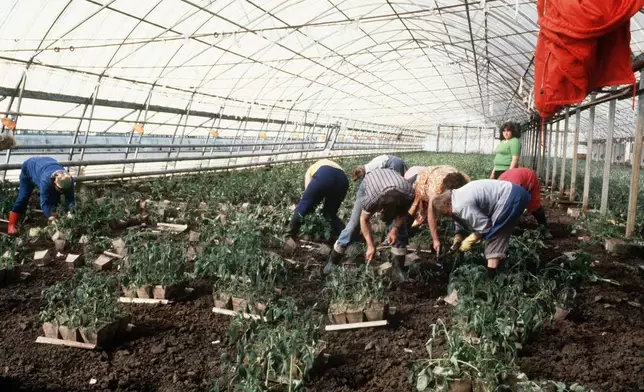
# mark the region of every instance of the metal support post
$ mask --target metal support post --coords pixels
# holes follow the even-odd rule
[[[464,148],[464,153],[467,154],[467,146],[468,132],[468,128],[466,125],[465,129],[465,133]]]
[[[179,127],[180,129],[180,124],[184,118],[184,114],[181,114],[178,123],[176,124],[170,144],[174,145],[178,131]],[[172,148],[168,149],[167,157],[170,158],[172,152]],[[165,166],[165,170],[168,170],[170,162],[168,161]],[[177,153],[181,150],[179,149],[178,148]],[[176,166],[171,167],[174,169],[175,167]],[[186,120],[187,122],[187,117]]]
[[[579,137],[580,129],[581,115],[581,111],[577,110],[575,116],[575,130],[573,138],[573,149],[572,156],[571,175],[570,186],[569,201],[575,201],[576,185],[577,176],[578,156]]]
[[[555,143],[553,151],[553,168],[551,182],[551,187],[553,191],[555,190],[556,186],[557,164],[559,145],[560,121],[558,121],[556,125]]]
[[[436,152],[439,152],[440,138],[440,130],[441,128],[440,123],[437,127],[436,147]]]
[[[451,127],[451,131],[450,148],[450,153],[453,153],[454,131],[454,127]]]
[[[483,128],[481,127],[479,127],[478,148],[478,154],[480,154],[482,153],[481,149],[482,131]]]
[[[628,208],[625,238],[631,238],[634,233],[637,208],[637,204],[639,191],[639,180],[642,155],[642,148],[644,133],[644,96],[640,95],[638,98],[638,113],[634,144],[634,149],[631,158],[632,172],[630,186],[629,203]],[[644,70],[640,74],[639,89],[644,88]]]
[[[586,134],[586,145],[587,149],[585,165],[584,182],[584,186],[582,200],[582,210],[585,215],[589,208],[589,200],[592,165],[592,157],[593,137],[595,118],[595,105],[592,105],[589,111],[589,128]],[[596,93],[591,93],[591,97],[590,102],[592,103],[596,97]]]
[[[551,159],[552,139],[552,135],[554,127],[555,126],[551,123],[550,123],[548,129],[549,127],[547,134],[546,133],[547,141],[546,157],[545,176],[545,185],[548,186],[550,185],[550,169]]]
[[[602,215],[606,215],[608,211],[608,198],[610,179],[610,174],[612,161],[613,145],[613,138],[616,108],[616,100],[612,100],[609,102],[608,125],[605,143],[604,168],[602,182],[602,186],[600,208],[600,212]],[[614,85],[611,90],[613,92],[617,89]]]
[[[543,168],[543,160],[545,145],[545,123],[542,119],[540,125],[539,138],[538,136],[539,147],[537,161],[537,175],[542,178],[543,178],[542,172]]]
[[[561,169],[559,187],[560,191],[560,195],[563,196],[565,192],[565,182],[566,172],[567,156],[568,140],[567,135],[568,137],[569,121],[569,109],[567,106],[565,110],[565,115],[563,135],[562,157],[561,162]]]
[[[17,86],[16,85],[16,90],[20,90],[19,91],[16,113],[20,113],[20,109],[23,95],[26,83],[27,75],[27,70],[25,69]],[[10,162],[12,149],[7,149],[5,161],[5,164],[8,164]],[[13,104],[14,100],[14,96],[12,96],[9,102],[7,110],[8,111],[10,110]],[[4,182],[6,178],[7,171],[5,169],[3,172],[1,181]],[[19,114],[16,114],[13,121],[17,124]],[[2,125],[2,131],[4,132],[6,126]]]

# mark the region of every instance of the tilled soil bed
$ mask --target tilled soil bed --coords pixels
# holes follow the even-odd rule
[[[0,288],[0,391],[207,391],[219,376],[222,355],[233,353],[228,338],[229,317],[212,313],[213,302],[210,282],[194,282],[188,285],[195,289],[186,299],[167,305],[121,305],[132,317],[133,329],[125,341],[103,350],[89,351],[35,343],[36,337],[43,334],[38,319],[41,290],[74,274],[58,261],[46,267],[24,266],[31,278]],[[603,283],[584,283],[578,292],[576,306],[566,320],[545,326],[537,340],[523,349],[520,366],[531,378],[575,382],[598,391],[644,391],[644,309],[633,304],[644,304],[644,279],[637,273],[640,260],[615,259],[605,255],[600,247],[590,249],[599,263],[599,276],[618,280],[621,287]],[[438,319],[449,320],[450,309],[438,299],[446,294],[448,271],[435,272],[423,279],[416,277],[415,281],[392,289],[389,302],[398,310],[388,327],[321,333],[328,345],[329,361],[307,384],[308,391],[410,391],[415,389],[408,382],[410,362],[426,356],[425,345],[430,325]],[[317,303],[323,313],[326,305],[321,302],[323,285],[317,265],[295,268],[292,284],[284,290],[284,294],[298,297],[310,306]],[[556,211],[550,217],[555,237],[542,257],[551,259],[562,252],[579,249],[579,240],[568,232],[569,221]],[[523,226],[534,226],[530,217]],[[317,264],[325,260],[318,256]]]

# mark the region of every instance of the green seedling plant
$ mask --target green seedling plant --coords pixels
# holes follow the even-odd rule
[[[458,380],[470,380],[479,384],[484,391],[494,391],[499,383],[499,379],[503,379],[515,371],[514,367],[506,365],[496,354],[496,346],[483,337],[476,346],[456,329],[449,330],[443,321],[439,319],[436,324],[431,325],[430,340],[425,344],[429,358],[415,362],[412,366],[412,382],[418,391],[447,390],[452,383]],[[441,348],[442,355],[436,355],[437,345]]]
[[[182,284],[186,279],[185,271],[187,262],[186,248],[185,244],[173,241],[168,237],[163,241],[146,241],[144,235],[126,237],[126,242],[129,246],[129,250],[125,260],[125,268],[121,268],[121,281],[124,286],[130,288],[138,288],[147,285],[161,285],[165,286]]]
[[[39,316],[41,323],[54,321],[70,328],[86,328],[91,331],[97,331],[105,325],[117,320],[120,315],[118,307],[118,281],[114,278],[99,274],[87,269],[79,269],[72,279],[50,287],[43,292],[43,299],[44,305]]]
[[[206,242],[216,245],[205,248],[203,254],[198,256],[195,262],[194,277],[216,279],[214,283],[214,292],[240,297],[247,300],[247,305],[252,309],[255,303],[267,304],[275,299],[278,286],[286,282],[289,272],[282,259],[277,255],[266,250],[262,246],[266,236],[257,225],[257,210],[247,212],[231,212],[224,223],[219,220],[215,220],[209,223],[206,233]]]
[[[385,283],[384,279],[378,275],[374,269],[367,265],[362,265],[356,268],[342,267],[335,267],[329,276],[326,281],[326,289],[329,299],[330,309],[336,309],[340,307],[346,306],[352,309],[363,309],[367,307],[372,303],[384,303],[388,301],[388,296],[389,284]]]
[[[283,301],[267,322],[245,319],[238,315],[231,323],[229,335],[236,347],[234,358],[225,356],[225,369],[228,374],[225,390],[246,391],[271,391],[276,381],[287,385],[287,391],[303,390],[303,381],[313,367],[320,352],[318,332],[321,321],[320,316],[315,316],[311,308],[299,313],[293,301]]]
[[[16,254],[17,244],[15,239],[6,237],[4,236],[0,236],[0,270],[8,270],[13,268],[17,263],[17,259]]]

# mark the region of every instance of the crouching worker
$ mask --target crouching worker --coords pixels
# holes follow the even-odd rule
[[[16,226],[21,216],[27,208],[30,197],[35,187],[39,188],[40,194],[40,205],[44,215],[49,218],[49,222],[53,222],[56,217],[53,211],[59,203],[62,194],[64,194],[66,207],[68,211],[72,209],[74,204],[74,182],[73,178],[55,159],[48,157],[34,157],[26,160],[22,165],[20,176],[20,185],[18,197],[14,204],[9,216],[8,234],[14,235],[18,232]]]
[[[487,274],[490,279],[495,277],[501,261],[507,257],[510,237],[530,199],[529,193],[519,186],[506,181],[486,180],[480,180],[471,182],[456,190],[444,192],[434,199],[433,207],[438,215],[453,217],[456,232],[451,251],[469,252],[478,241],[485,240],[485,256],[487,260]],[[468,237],[464,239],[466,233],[471,233]]]
[[[455,168],[447,165],[431,166],[423,168],[419,173],[416,180],[413,185],[415,193],[415,199],[409,211],[410,215],[415,218],[413,225],[414,227],[424,222],[426,217],[433,241],[433,249],[439,254],[441,245],[438,233],[438,226],[434,214],[433,208],[428,208],[432,203],[434,198],[445,191],[449,190],[458,189],[470,181],[469,177]]]
[[[388,243],[392,245],[392,253],[394,258],[392,276],[393,281],[402,282],[407,279],[404,269],[405,258],[407,251],[408,239],[406,221],[408,211],[413,201],[413,189],[411,185],[401,174],[391,169],[375,169],[366,175],[361,185],[364,189],[364,195],[360,204],[360,227],[367,245],[366,258],[367,262],[371,262],[375,256],[376,250],[373,240],[370,220],[372,215],[377,212],[381,212],[383,221],[389,225],[387,239]],[[328,262],[323,271],[325,275],[330,274],[334,265],[339,264],[349,243],[345,242],[341,245],[339,240],[334,246]]]
[[[317,206],[324,200],[322,212],[323,216],[331,224],[331,236],[335,239],[345,227],[342,221],[338,218],[337,213],[346,195],[349,185],[349,181],[343,169],[336,163],[330,160],[322,159],[310,166],[305,175],[305,190],[301,199],[298,204],[290,221],[287,232],[284,235],[284,240],[288,248],[293,248],[304,217],[314,211]]]
[[[508,181],[521,187],[530,193],[531,199],[527,207],[527,211],[533,215],[540,227],[546,239],[552,239],[552,236],[548,229],[545,211],[540,201],[540,183],[535,173],[531,170],[527,168],[516,168],[505,171],[499,178],[499,180]]]

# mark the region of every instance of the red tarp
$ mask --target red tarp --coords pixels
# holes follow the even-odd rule
[[[535,55],[535,105],[542,118],[552,117],[563,105],[579,103],[592,91],[605,86],[636,83],[631,66],[630,39],[630,18],[644,6],[644,0],[538,0],[537,9],[540,28]]]

